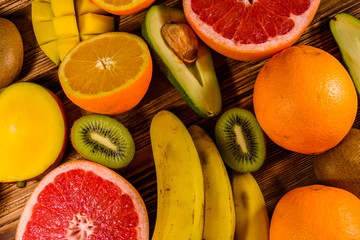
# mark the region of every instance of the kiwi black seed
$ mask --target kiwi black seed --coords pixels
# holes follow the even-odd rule
[[[232,169],[238,172],[252,172],[258,170],[262,165],[265,158],[266,150],[263,132],[254,115],[250,111],[239,108],[232,108],[221,115],[215,126],[215,132],[216,144],[224,162]]]
[[[89,160],[93,161],[113,169],[118,169],[127,166],[133,159],[135,152],[135,145],[132,137],[127,128],[115,119],[105,115],[97,114],[91,114],[82,117],[75,122],[71,130],[71,140],[74,148],[83,156]]]

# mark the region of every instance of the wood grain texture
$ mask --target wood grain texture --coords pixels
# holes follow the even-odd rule
[[[155,113],[163,109],[169,110],[178,116],[186,126],[197,124],[201,126],[212,136],[217,118],[208,120],[199,117],[190,109],[177,91],[161,73],[155,64],[153,76],[148,92],[138,106],[126,113],[113,116],[125,125],[133,136],[136,146],[136,153],[133,161],[127,168],[117,171],[136,187],[144,199],[149,215],[151,230],[154,226],[156,215],[156,176],[149,136],[149,129],[151,120]],[[55,93],[64,104],[68,120],[70,125],[84,113],[65,96],[58,81],[57,68],[43,53],[37,45],[32,28],[30,10],[31,0],[0,0],[0,17],[4,17],[14,22],[18,28],[23,38],[25,54],[23,68],[18,81],[31,81],[41,84]],[[266,138],[267,144],[267,155],[264,165],[254,175],[264,194],[270,217],[278,200],[288,191],[296,187],[317,183],[312,164],[312,156],[295,153],[283,149],[273,143],[270,139]],[[267,60],[254,62],[243,62],[230,59],[213,52],[213,57],[223,99],[223,112],[234,107],[240,107],[252,110],[252,94],[254,82],[260,69]],[[338,12],[346,12],[360,18],[360,2],[356,0],[322,0],[314,20],[295,45],[305,44],[317,47],[329,52],[341,61],[340,52],[330,32],[328,22]],[[34,180],[27,183],[26,187],[21,189],[12,184],[0,184],[0,239],[14,239],[15,232],[18,220],[27,200],[38,182]],[[120,16],[118,30],[130,32],[140,35],[140,28],[145,12],[130,16]],[[74,159],[82,159],[74,150],[69,142],[63,162]],[[162,4],[174,7],[181,7],[181,1],[156,1],[155,4]],[[359,127],[359,117],[358,115],[353,127]]]

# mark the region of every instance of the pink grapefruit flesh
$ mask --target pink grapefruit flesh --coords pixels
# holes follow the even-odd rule
[[[34,191],[26,204],[18,225],[16,239],[65,239],[69,240],[102,239],[111,239],[148,240],[149,236],[149,226],[147,213],[145,205],[140,195],[132,185],[119,175],[111,170],[99,164],[88,161],[71,161],[56,168],[43,178]]]
[[[184,10],[187,20],[202,40],[215,50],[224,55],[239,60],[259,60],[272,55],[280,50],[293,44],[301,35],[312,20],[321,0],[183,0]]]

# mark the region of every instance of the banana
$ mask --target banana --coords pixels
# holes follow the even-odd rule
[[[166,110],[162,110],[153,117],[150,128],[150,136],[155,165],[157,181],[157,215],[152,240],[201,240],[202,238],[204,219],[204,184],[202,170],[200,160],[196,149],[192,139],[187,129],[181,121],[173,114]]]
[[[235,240],[269,240],[269,221],[268,214],[264,198],[261,190],[258,184],[255,179],[251,173],[240,173],[233,171],[232,174],[232,185],[234,197],[236,218]]]
[[[203,171],[204,180],[205,196],[204,230],[203,236],[203,240],[234,240],[235,224],[235,211],[233,195],[230,180],[224,164],[219,152],[215,144],[207,133],[200,127],[196,125],[191,125],[189,129],[190,134],[194,142],[199,155]]]

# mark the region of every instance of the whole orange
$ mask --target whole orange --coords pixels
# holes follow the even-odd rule
[[[270,240],[356,240],[360,239],[360,199],[348,191],[338,188],[319,185],[310,185],[293,189],[284,195],[280,200],[276,206],[271,219],[270,228]]]
[[[335,146],[343,139],[350,129],[356,117],[358,103],[357,94],[352,79],[341,63],[332,55],[318,48],[303,45],[288,48],[275,55],[263,66],[258,75],[254,86],[253,101],[255,114],[260,125],[270,139],[283,148],[300,153],[310,154],[323,152]]]

